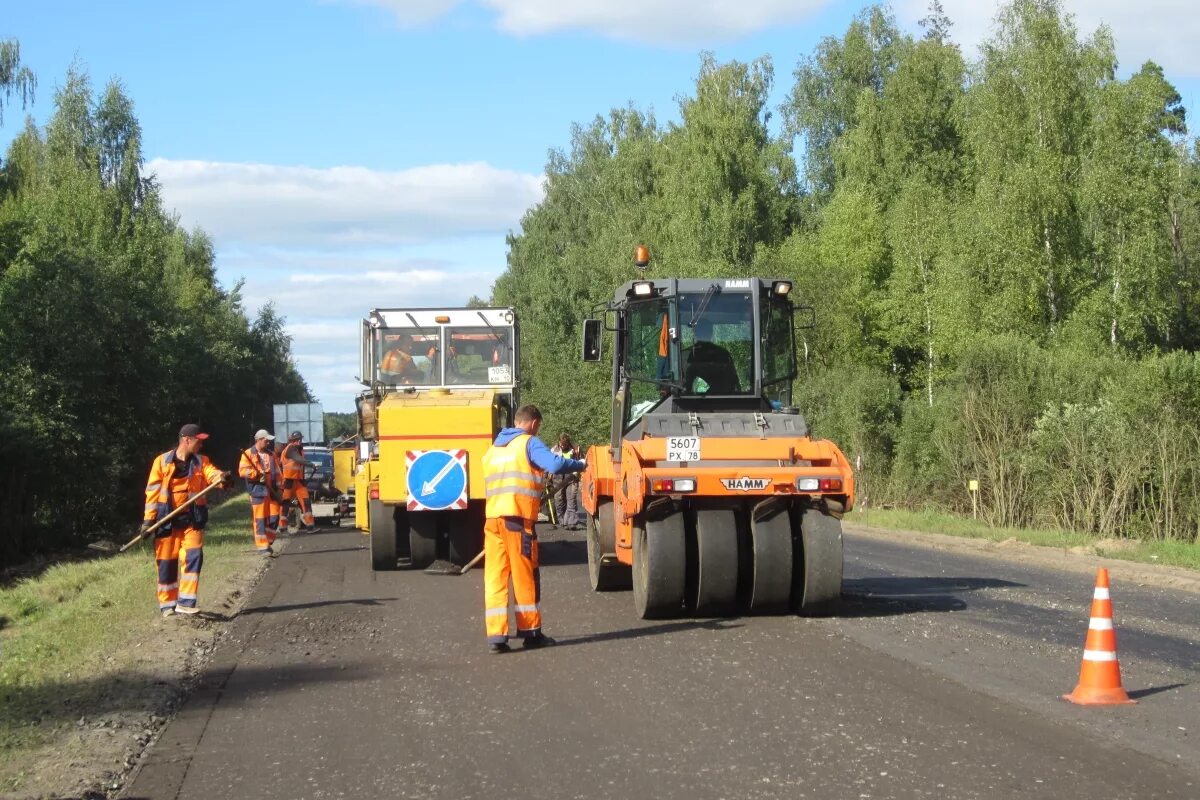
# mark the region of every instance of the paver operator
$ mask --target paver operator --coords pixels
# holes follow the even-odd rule
[[[274,451],[275,436],[263,429],[256,432],[253,447],[242,452],[239,465],[239,475],[245,479],[247,492],[250,498],[252,517],[252,530],[256,551],[268,557],[274,554],[273,545],[280,523],[282,478],[280,465]]]
[[[280,516],[279,531],[282,535],[287,533],[292,500],[296,500],[301,517],[298,527],[299,532],[313,532],[317,530],[304,474],[304,466],[312,466],[316,463],[304,458],[303,435],[300,431],[293,431],[289,436],[288,442],[282,450],[281,458],[283,481],[282,508]]]
[[[508,586],[511,575],[518,635],[526,649],[551,645],[555,641],[543,633],[540,606],[540,580],[537,539],[534,528],[547,474],[565,475],[586,470],[586,461],[555,455],[537,436],[543,417],[535,405],[526,405],[516,411],[513,427],[503,429],[483,457],[486,498],[484,537],[485,568],[484,572],[485,624],[490,653],[509,652]]]
[[[203,565],[203,533],[208,517],[206,498],[201,498],[154,533],[154,553],[157,566],[157,595],[160,612],[165,619],[178,613],[190,615],[198,613],[197,603],[200,573]],[[157,521],[210,485],[220,484],[233,485],[230,476],[216,467],[200,452],[208,435],[195,424],[186,424],[180,429],[177,447],[156,457],[151,465],[145,496],[143,534]]]

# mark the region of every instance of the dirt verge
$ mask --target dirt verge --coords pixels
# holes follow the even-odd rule
[[[79,676],[88,686],[79,699],[54,703],[48,699],[43,717],[34,723],[47,729],[48,744],[21,757],[30,766],[19,774],[19,788],[14,792],[0,793],[0,798],[80,798],[94,800],[116,796],[147,748],[155,741],[205,669],[229,621],[238,615],[269,565],[269,560],[245,550],[243,560],[222,578],[201,582],[200,613],[194,617],[179,615],[157,621],[151,636],[100,656],[90,676]],[[275,542],[276,551],[286,548],[286,539]]]

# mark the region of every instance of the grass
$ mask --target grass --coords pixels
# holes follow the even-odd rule
[[[1061,548],[1091,548],[1097,555],[1107,558],[1175,566],[1200,570],[1200,542],[1142,540],[1100,541],[1088,534],[1058,529],[1002,528],[992,527],[983,522],[948,513],[929,510],[913,511],[890,509],[869,509],[864,511],[852,511],[846,518],[847,523],[894,530],[909,530],[996,541],[1014,539],[1036,545]]]
[[[181,663],[182,654],[156,652],[156,641],[177,633],[163,630],[175,620],[160,620],[155,597],[155,570],[151,546],[145,542],[126,553],[88,561],[54,565],[37,576],[0,590],[0,790],[19,788],[33,756],[73,728],[81,717],[143,707],[151,689],[163,694],[162,666]],[[253,553],[246,497],[234,498],[214,509],[206,532],[204,569],[201,576],[200,605],[202,609],[220,602],[234,580],[255,570],[262,558]]]

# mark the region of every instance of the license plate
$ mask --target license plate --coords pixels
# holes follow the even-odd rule
[[[667,437],[667,461],[686,462],[701,461],[700,437]]]

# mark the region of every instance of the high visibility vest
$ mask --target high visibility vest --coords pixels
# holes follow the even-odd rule
[[[246,487],[249,494],[256,497],[268,495],[268,486],[278,486],[280,475],[279,465],[271,449],[259,453],[254,447],[243,451],[239,467],[239,473],[246,481]],[[267,485],[260,484],[256,480],[261,476],[267,476]]]
[[[295,449],[299,449],[299,455],[303,457],[303,449],[302,445],[296,444],[287,444],[281,454],[283,479],[303,480],[304,476],[304,464],[292,460],[291,452]]]
[[[380,365],[380,369],[384,372],[400,374],[410,371],[413,367],[413,359],[411,355],[399,349],[392,349],[385,353]]]
[[[185,477],[176,477],[177,469],[174,450],[170,450],[155,458],[152,464],[145,495],[144,521],[153,522],[187,501],[189,497],[203,490],[216,477],[220,477],[221,473],[204,455],[190,456],[190,474]],[[207,520],[206,498],[200,498],[193,506],[190,515],[192,524],[199,528],[203,528]],[[189,513],[184,511],[180,516],[182,522],[188,521]]]
[[[486,518],[519,517],[530,523],[536,522],[544,488],[545,472],[531,463],[527,451],[530,434],[521,434],[502,446],[492,445],[483,456],[486,504],[485,513]]]

